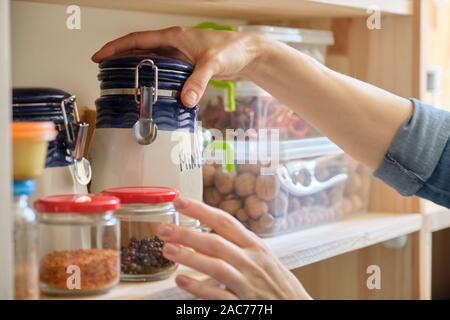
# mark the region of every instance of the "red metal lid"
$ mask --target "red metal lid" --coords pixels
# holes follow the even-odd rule
[[[178,191],[172,188],[162,187],[144,187],[126,187],[110,188],[103,191],[104,194],[110,195],[119,198],[122,204],[136,204],[140,203],[147,204],[154,204],[170,202],[174,200],[178,195]]]
[[[37,200],[34,204],[34,208],[40,213],[70,213],[93,214],[116,210],[120,208],[120,200],[116,197],[108,195],[96,194],[75,195],[71,194],[67,195],[57,195],[44,197]]]

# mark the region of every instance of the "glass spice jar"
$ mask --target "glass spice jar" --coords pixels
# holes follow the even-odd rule
[[[156,236],[156,232],[159,225],[167,223],[178,224],[178,214],[171,202],[179,195],[177,191],[171,188],[157,187],[124,187],[122,188],[112,188],[102,191],[105,193],[119,198],[122,204],[120,210],[116,211],[117,216],[120,221],[121,237],[121,280],[126,281],[148,281],[165,279],[171,275],[177,268],[177,264],[163,257],[162,252],[164,242]]]
[[[14,198],[13,206],[14,218],[14,298],[18,300],[32,300],[39,298],[39,286],[37,248],[37,225],[35,213],[28,205],[28,196],[35,191],[35,183],[31,180],[15,181],[13,186]]]
[[[40,287],[43,293],[53,295],[83,295],[98,294],[106,292],[119,282],[120,276],[119,231],[119,224],[113,212],[119,208],[121,202],[117,198],[105,195],[60,195],[41,198],[35,202],[35,208],[38,213],[39,233]]]

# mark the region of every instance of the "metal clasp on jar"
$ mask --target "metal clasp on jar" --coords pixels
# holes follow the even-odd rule
[[[83,156],[88,134],[89,124],[81,122],[76,102],[76,96],[72,96],[61,101],[61,108],[63,116],[64,124],[66,131],[67,141],[69,146],[74,145],[70,155],[74,162],[73,167],[73,173],[76,180],[80,185],[86,185],[91,181],[92,173],[90,162]],[[73,125],[69,123],[66,108],[69,103],[73,105],[75,117],[75,122]]]
[[[135,140],[142,145],[148,145],[154,142],[157,136],[158,127],[152,117],[153,105],[157,102],[158,96],[158,68],[152,59],[144,59],[135,67],[135,101],[139,109],[139,118],[133,126]],[[152,86],[140,86],[139,81],[139,70],[146,65],[151,67],[154,73],[154,82]]]

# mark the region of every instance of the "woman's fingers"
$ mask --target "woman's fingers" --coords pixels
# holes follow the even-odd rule
[[[106,44],[91,57],[94,62],[100,62],[107,58],[121,53],[126,51],[137,50],[147,50],[155,48],[174,46],[173,36],[177,31],[182,29],[174,27],[166,29],[153,31],[135,32],[129,34],[109,42]]]
[[[219,209],[207,205],[201,202],[185,198],[177,198],[174,202],[175,207],[180,213],[198,220],[211,228],[220,235],[226,239],[234,243],[240,247],[246,248],[251,247],[263,247],[263,245],[259,238],[253,233],[247,229],[236,219],[227,213]]]
[[[253,265],[253,261],[251,261],[242,249],[220,236],[215,234],[203,233],[171,224],[160,225],[158,229],[158,236],[166,242],[179,244],[183,246],[191,248],[200,253],[213,257],[222,259],[238,269],[247,268],[251,268]]]
[[[202,299],[211,300],[235,300],[239,299],[236,296],[219,285],[215,280],[211,279],[200,281],[184,275],[178,275],[175,280],[178,286],[183,289],[187,291],[193,295]]]
[[[181,98],[184,105],[189,108],[196,106],[200,99],[203,95],[205,91],[209,81],[217,72],[214,60],[209,60],[211,61],[200,62],[196,65],[194,71],[186,81],[181,94]]]
[[[227,286],[229,288],[234,292],[238,293],[242,293],[245,291],[244,286],[245,280],[242,274],[229,264],[219,259],[207,256],[184,247],[175,245],[176,244],[165,243],[163,250],[163,256],[170,260],[192,268],[200,272],[208,275]]]

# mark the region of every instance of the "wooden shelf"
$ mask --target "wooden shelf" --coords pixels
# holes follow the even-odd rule
[[[128,282],[122,282],[117,286],[106,294],[94,296],[77,297],[71,298],[78,300],[88,299],[89,300],[172,300],[193,299],[193,296],[177,287],[174,280],[177,274],[182,273],[190,276],[199,280],[207,279],[207,276],[188,268],[181,266],[172,276],[165,280],[150,282],[134,283]],[[54,300],[63,299],[67,299],[66,297],[46,296],[41,296],[41,299],[49,299]]]
[[[433,232],[445,229],[450,227],[450,209],[444,207],[436,204],[428,200],[422,200],[421,206],[421,210],[424,215],[424,230],[427,232]]]
[[[271,19],[286,18],[313,17],[345,17],[366,16],[368,15],[366,11],[369,6],[378,6],[385,14],[410,15],[413,11],[413,0],[407,0],[291,0],[214,0],[216,1],[207,0],[114,0],[26,0],[33,2],[40,2],[60,4],[77,4],[81,6],[86,6],[104,8],[129,10],[159,12],[164,13],[239,19],[254,19],[267,18]]]
[[[354,250],[362,248],[403,235],[419,231],[422,224],[422,214],[383,214],[371,213],[354,216],[348,219],[281,236],[270,238],[264,240],[269,247],[280,259],[287,268],[294,269]],[[190,295],[176,287],[174,280],[176,274],[184,273],[201,280],[208,277],[185,267],[180,267],[175,275],[166,280],[147,283],[122,283],[105,295],[96,296],[89,299],[191,299]],[[50,297],[42,297],[45,299]]]
[[[427,213],[424,214],[424,221],[425,227],[428,232],[434,232],[449,228],[450,228],[450,210],[446,208],[442,208],[442,210],[433,212]]]
[[[422,222],[422,216],[419,214],[409,214],[369,213],[354,216],[344,220],[289,234],[265,240],[269,246],[287,268],[293,269],[307,265],[351,251],[366,247],[407,234],[415,232],[420,230]]]

